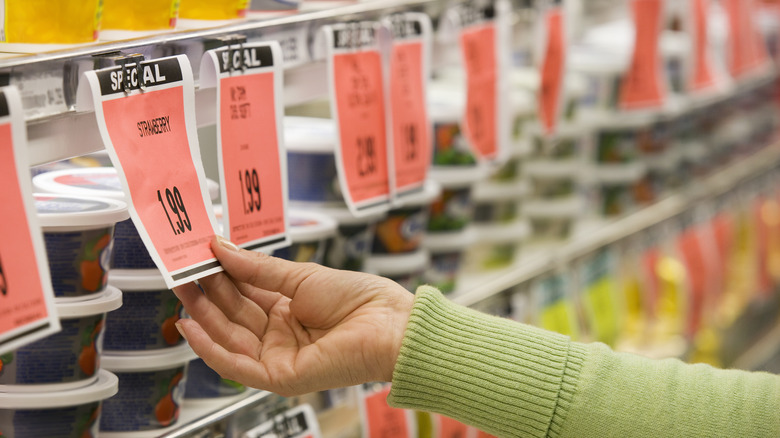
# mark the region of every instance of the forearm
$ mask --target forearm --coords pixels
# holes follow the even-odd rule
[[[421,288],[418,292],[394,375],[390,403],[396,406],[443,413],[499,436],[553,437],[660,436],[673,430],[676,436],[778,436],[780,432],[780,377],[764,374],[715,370],[710,367],[686,365],[678,361],[652,361],[635,356],[615,353],[600,344],[588,345],[570,342],[566,337],[509,321],[480,314],[448,302],[432,288]]]

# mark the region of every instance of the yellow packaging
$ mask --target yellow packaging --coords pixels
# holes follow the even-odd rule
[[[102,29],[141,31],[174,29],[179,9],[179,0],[135,0],[131,1],[121,0],[103,0],[103,14]]]
[[[234,19],[244,17],[249,6],[249,0],[181,0],[179,10],[179,17],[185,19],[208,20],[219,20]]]
[[[2,42],[13,43],[33,43],[64,44],[87,43],[97,39],[100,26],[102,11],[102,0],[5,0],[2,4],[4,17],[2,37]]]

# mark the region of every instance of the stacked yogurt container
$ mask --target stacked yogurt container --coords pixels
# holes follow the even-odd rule
[[[108,283],[124,293],[124,306],[107,317],[105,333],[105,353],[102,358],[104,367],[119,377],[118,394],[109,402],[105,403],[100,425],[101,435],[125,437],[157,434],[160,430],[176,424],[183,404],[188,364],[197,358],[174,325],[185,314],[180,301],[166,286],[161,273],[157,269],[132,222],[125,215],[125,219],[117,224],[112,268]],[[34,176],[33,183],[37,189],[69,196],[100,196],[120,202],[125,198],[115,169],[104,167],[59,170]],[[209,192],[213,199],[218,193],[218,185],[210,183]]]
[[[424,246],[431,254],[431,263],[425,274],[425,282],[434,285],[445,293],[457,292],[457,280],[464,264],[466,251],[475,241],[476,237],[472,225],[474,211],[473,188],[478,182],[486,180],[490,174],[490,169],[478,161],[461,129],[461,125],[465,104],[465,95],[454,80],[433,83],[429,86],[428,105],[428,112],[433,125],[433,165],[429,177],[441,186],[441,194],[432,203],[427,223]]]
[[[106,399],[117,393],[117,377],[102,368],[104,358],[103,343],[107,316],[122,306],[122,292],[106,283],[109,275],[115,224],[129,217],[126,204],[117,200],[83,196],[50,194],[35,194],[35,205],[43,232],[56,306],[62,328],[59,332],[0,356],[0,429],[6,435],[19,437],[66,436],[96,433]]]

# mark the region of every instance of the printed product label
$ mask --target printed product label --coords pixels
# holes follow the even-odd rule
[[[132,220],[128,219],[117,223],[114,232],[114,248],[111,267],[115,269],[152,269],[156,268],[154,261],[149,253]]]
[[[100,402],[95,402],[75,406],[51,409],[26,409],[22,410],[0,409],[0,437],[31,438],[93,438],[98,436],[98,431],[100,412]]]
[[[305,242],[295,243],[287,247],[276,249],[273,254],[276,257],[283,258],[283,259],[302,263],[309,262],[320,264],[324,263],[325,241],[315,241],[313,242]]]
[[[477,161],[461,131],[459,123],[445,122],[436,122],[434,125],[434,151],[433,164],[440,166],[464,165],[471,166],[476,165]]]
[[[103,330],[105,314],[61,320],[62,331],[23,347],[13,352],[0,355],[0,384],[36,384],[72,382],[96,378],[102,346],[101,334]]]
[[[128,291],[123,294],[123,302],[120,308],[110,313],[107,318],[108,322],[104,340],[104,350],[125,351],[152,350],[176,346],[184,342],[174,324],[185,314],[181,303],[170,289],[150,291]]]
[[[104,401],[100,425],[100,430],[108,432],[127,432],[140,431],[163,428],[173,425],[178,419],[184,392],[186,365],[175,368],[148,372],[115,372],[119,380],[119,391],[116,395]]]
[[[376,231],[372,248],[372,252],[377,254],[392,253],[403,253],[415,251],[420,245],[423,238],[427,220],[428,220],[428,208],[409,208],[392,210],[389,216],[377,224]]]
[[[446,189],[442,191],[441,197],[433,202],[430,209],[430,215],[428,223],[427,230],[432,232],[443,231],[459,231],[465,228],[471,220],[473,209],[471,198],[471,187],[459,189]]]
[[[457,251],[448,253],[432,254],[430,260],[430,267],[426,270],[424,278],[425,282],[437,288],[444,294],[450,293],[454,291],[456,286],[456,280],[462,260],[462,251]]]
[[[287,158],[289,167],[296,171],[288,176],[289,186],[289,195],[291,200],[298,201],[323,202],[334,202],[343,203],[344,199],[340,188],[334,155],[330,153],[325,154],[288,152]]]
[[[328,241],[325,258],[326,265],[333,268],[357,271],[362,271],[365,259],[371,251],[372,242],[375,234],[375,225],[339,226],[338,231],[336,236]]]
[[[48,231],[44,233],[44,238],[55,295],[63,297],[75,297],[97,293],[105,289],[113,247],[112,235],[113,227],[90,230],[65,232]]]

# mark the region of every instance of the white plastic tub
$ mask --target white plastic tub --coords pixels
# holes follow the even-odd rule
[[[473,228],[469,227],[461,231],[446,233],[430,233],[425,236],[424,247],[430,252],[430,261],[423,278],[424,282],[437,288],[445,294],[454,292],[457,288],[457,280],[462,268],[465,253],[476,240]]]
[[[105,289],[113,251],[113,237],[116,223],[127,220],[129,215],[125,202],[113,199],[66,195],[34,194],[35,206],[43,233],[53,288],[56,297],[69,300],[82,300],[95,297],[102,293]]]
[[[124,299],[122,307],[108,316],[104,340],[104,348],[107,354],[115,354],[116,351],[145,353],[176,346],[185,342],[174,325],[185,313],[181,303],[171,290],[166,287],[163,277],[158,270],[113,270],[109,277],[109,283],[122,291]]]
[[[179,417],[184,391],[188,363],[197,357],[187,344],[153,353],[145,354],[120,355],[116,354],[103,356],[103,364],[104,368],[115,373],[119,379],[119,389],[117,395],[104,403],[100,426],[101,432],[135,432],[161,429],[175,424]]]
[[[335,152],[338,142],[335,123],[332,119],[309,117],[286,116],[284,120],[284,135],[288,167],[291,171],[288,178],[289,198],[292,203],[312,203],[318,205],[344,206],[344,198],[340,188],[336,163]]]
[[[118,377],[107,371],[101,370],[92,384],[80,388],[62,391],[54,391],[42,393],[22,393],[0,392],[0,430],[4,436],[19,438],[43,438],[97,437],[102,405],[103,401],[117,393],[118,387]]]
[[[78,168],[61,170],[43,173],[33,177],[33,184],[36,189],[42,192],[68,195],[110,198],[121,201],[126,199],[118,176],[115,169],[111,167],[101,167],[99,168]],[[128,214],[125,219],[117,222],[114,232],[114,253],[112,263],[112,268],[123,269],[156,269],[156,266]],[[216,199],[219,195],[219,185],[214,181],[208,180],[208,190],[212,199]]]
[[[521,200],[526,196],[528,189],[527,183],[522,182],[506,183],[501,184],[495,183],[482,183],[478,184],[474,187],[472,195],[474,204],[474,225],[497,224],[505,224],[515,221],[519,216]]]
[[[119,308],[122,304],[122,293],[117,289],[109,286],[101,296],[91,300],[75,302],[57,302],[57,309],[62,327],[61,331],[20,348],[10,353],[0,356],[0,392],[13,392],[20,393],[65,391],[89,385],[97,381],[103,350],[103,335],[105,328],[106,314]]]
[[[430,262],[430,255],[426,250],[421,249],[413,253],[408,254],[386,255],[373,255],[366,260],[366,271],[394,280],[406,289],[413,293],[415,292],[417,287],[423,284],[424,273]]]
[[[334,236],[327,241],[324,257],[324,264],[332,268],[358,271],[362,271],[366,258],[370,254],[372,244],[375,238],[377,223],[383,221],[386,217],[386,213],[379,213],[363,217],[356,217],[347,208],[322,208],[317,210],[335,220],[338,224]]]

